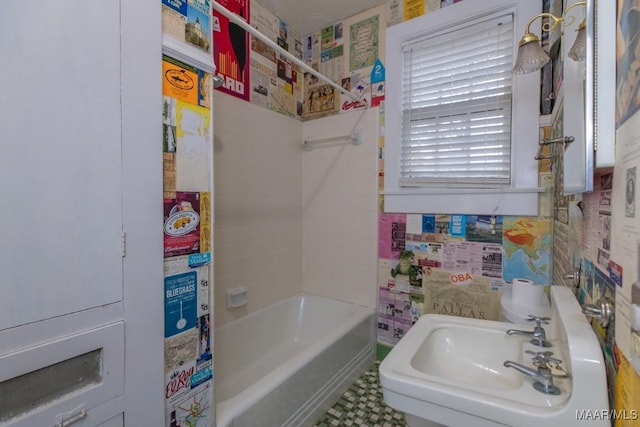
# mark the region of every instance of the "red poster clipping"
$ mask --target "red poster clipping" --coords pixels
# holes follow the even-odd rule
[[[214,8],[213,17],[214,61],[217,67],[216,74],[224,79],[224,83],[218,90],[245,100],[249,101],[249,35],[246,31],[223,15]],[[249,23],[249,0],[215,0],[221,5],[242,18]]]

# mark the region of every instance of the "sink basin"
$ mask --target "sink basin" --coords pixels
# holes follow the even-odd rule
[[[577,420],[576,411],[588,409],[608,409],[608,401],[604,360],[597,338],[570,289],[554,285],[551,289],[552,319],[544,328],[551,347],[542,348],[530,343],[528,337],[505,334],[508,329],[533,330],[533,324],[519,324],[431,314],[422,316],[392,350],[380,365],[380,378],[384,399],[388,405],[406,413],[408,425],[465,427],[514,426],[520,427],[609,426],[608,420]],[[511,368],[502,365],[508,360],[533,368],[531,352],[552,351],[554,358],[563,360],[562,367],[571,374],[567,377],[553,377],[553,384],[559,388],[561,394],[555,395],[542,393],[533,387],[534,380]]]
[[[503,367],[503,357],[510,360],[520,360],[522,351],[520,342],[507,335],[501,325],[487,325],[480,327],[468,319],[439,316],[425,316],[425,320],[416,327],[425,329],[421,333],[426,337],[419,346],[410,362],[412,368],[423,374],[465,384],[500,390],[512,390],[522,386],[523,377],[514,370]],[[501,357],[497,358],[495,352],[499,347]]]

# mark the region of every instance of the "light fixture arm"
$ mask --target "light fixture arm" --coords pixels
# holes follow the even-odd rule
[[[570,5],[569,5],[563,13],[563,17],[566,15],[568,11],[577,6],[579,6],[581,5],[586,7],[586,1],[581,0]],[[573,20],[568,23],[567,25],[569,25],[574,22],[573,21]]]
[[[543,31],[548,32],[552,31],[556,28],[561,24],[564,23],[564,26],[568,26],[572,25],[575,20],[574,16],[570,16],[568,20],[565,15],[573,8],[577,6],[586,6],[586,1],[581,0],[570,5],[566,9],[563,14],[559,17],[551,13],[545,12],[539,14],[530,19],[526,27],[526,33],[530,33],[530,27],[535,20],[539,18],[548,17],[553,22],[545,22],[541,27]]]
[[[530,33],[530,27],[536,19],[545,17],[549,17],[554,23],[548,22],[544,23],[541,27],[543,31],[549,32],[555,29],[558,25],[564,21],[564,17],[557,17],[556,15],[546,12],[544,12],[537,15],[530,19],[526,27],[526,33]]]

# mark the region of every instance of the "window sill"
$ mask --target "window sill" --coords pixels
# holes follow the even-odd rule
[[[533,187],[534,188],[502,189],[476,189],[444,188],[414,189],[394,191],[384,191],[380,193],[384,196],[384,211],[388,213],[419,213],[442,214],[495,215],[538,216],[538,202],[539,194],[544,192],[545,188]]]

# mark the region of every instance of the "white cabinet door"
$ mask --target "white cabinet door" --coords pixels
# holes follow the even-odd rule
[[[15,352],[0,355],[0,427],[69,426],[73,425],[96,426],[124,410],[124,321],[114,323],[19,350]]]
[[[31,0],[27,1],[4,1],[0,6],[0,81],[3,87],[0,106],[0,285],[3,291],[0,301],[0,331],[20,325],[104,305],[122,300],[122,185],[120,19],[120,0]]]
[[[154,0],[34,0],[0,2],[0,80],[3,89],[0,99],[0,283],[0,382],[11,385],[16,377],[67,360],[92,360],[91,337],[98,337],[102,353],[101,366],[114,360],[99,386],[88,386],[86,390],[71,393],[54,405],[43,405],[22,416],[0,410],[0,426],[24,422],[27,427],[52,425],[57,415],[74,414],[82,406],[88,414],[74,425],[94,427],[125,412],[111,423],[130,426],[160,426],[164,424],[163,329],[163,300],[157,289],[162,286],[162,157],[158,155],[162,134],[158,125],[161,115],[161,2]],[[122,257],[123,227],[127,230],[127,255]],[[74,347],[55,344],[74,337]],[[52,359],[51,346],[61,349],[59,357]]]

